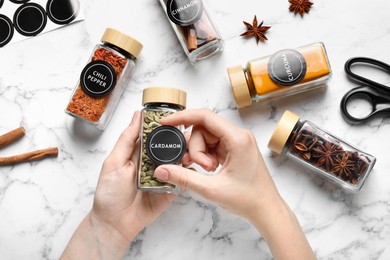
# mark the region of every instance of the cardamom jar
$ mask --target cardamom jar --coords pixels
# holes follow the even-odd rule
[[[178,186],[160,181],[154,177],[154,171],[159,165],[166,164],[179,164],[186,151],[186,141],[183,134],[184,126],[164,126],[160,124],[161,118],[186,109],[186,92],[180,89],[157,87],[150,87],[143,90],[143,99],[142,103],[144,107],[141,113],[141,118],[142,122],[140,132],[140,155],[137,174],[137,188],[144,191],[164,193],[179,193],[179,188]]]
[[[74,91],[65,112],[70,115],[96,126],[99,130],[104,130],[108,124],[119,101],[121,96],[129,82],[132,74],[135,68],[135,62],[143,47],[142,44],[133,38],[114,29],[107,28],[101,40],[102,44],[97,44],[88,62],[82,71],[77,86]]]
[[[351,191],[359,191],[362,187],[370,173],[376,161],[375,157],[360,150],[345,142],[308,121],[300,121],[300,117],[290,111],[286,111],[276,127],[268,145],[271,150],[279,155],[283,154],[310,169],[314,172],[344,188]]]
[[[251,105],[254,103],[263,103],[272,101],[278,98],[285,97],[323,86],[331,78],[331,69],[325,47],[323,43],[316,43],[295,49],[289,49],[278,51],[273,55],[249,61],[245,68],[238,66],[228,68],[228,73],[235,98],[236,104],[238,108],[243,108]]]
[[[203,0],[159,0],[166,13],[167,17],[179,40],[182,47],[192,64],[209,57],[223,50],[223,41],[217,29],[206,10]]]

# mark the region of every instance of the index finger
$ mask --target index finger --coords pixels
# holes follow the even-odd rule
[[[140,112],[136,111],[133,116],[132,120],[130,124],[123,132],[119,138],[112,151],[109,157],[113,158],[121,162],[125,163],[130,160],[136,146],[136,142],[139,137],[139,131],[141,124]]]
[[[165,117],[161,119],[161,124],[178,126],[179,125],[197,125],[202,126],[208,131],[215,136],[219,138],[226,136],[234,135],[235,130],[236,131],[237,127],[227,120],[221,116],[207,109],[194,109],[190,110],[186,110],[175,113],[169,116]]]

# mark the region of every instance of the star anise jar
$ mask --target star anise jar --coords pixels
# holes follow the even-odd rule
[[[216,27],[213,23],[205,7],[204,1],[200,0],[159,0],[164,9],[171,24],[183,48],[191,63],[193,64],[199,61],[207,58],[223,50],[223,41]]]
[[[286,111],[277,125],[269,142],[268,147],[274,152],[280,155],[282,154],[304,165],[318,174],[348,190],[355,191],[359,191],[362,187],[370,173],[377,159],[371,155],[364,152],[345,142],[308,121],[300,121],[300,117],[290,111]]]

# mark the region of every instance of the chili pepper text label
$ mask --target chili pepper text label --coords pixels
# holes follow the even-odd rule
[[[112,65],[107,62],[101,60],[97,60],[88,64],[84,69],[81,74],[80,82],[83,89],[88,95],[95,97],[101,97],[106,95],[112,91],[115,86],[117,76],[115,70]]]

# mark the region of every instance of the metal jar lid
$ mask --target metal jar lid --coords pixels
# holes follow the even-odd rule
[[[101,40],[102,42],[106,42],[116,46],[132,55],[137,59],[143,47],[143,45],[138,41],[132,37],[128,35],[124,34],[117,30],[111,28],[107,28]]]
[[[144,105],[152,103],[163,103],[177,105],[182,106],[184,109],[186,106],[186,95],[187,95],[185,91],[179,89],[162,87],[147,87],[149,88],[145,88],[143,92],[143,96],[142,105]]]
[[[228,73],[231,85],[235,99],[237,107],[238,109],[243,108],[251,105],[252,104],[252,100],[248,85],[246,79],[243,69],[241,66],[236,66],[234,67],[228,68]]]
[[[272,150],[274,152],[280,155],[282,152],[288,140],[288,139],[295,127],[300,118],[299,116],[287,110],[283,115],[276,127],[272,135],[268,144],[268,148]]]

